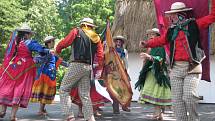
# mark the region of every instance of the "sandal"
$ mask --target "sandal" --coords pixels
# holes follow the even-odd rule
[[[104,111],[99,107],[96,109],[99,111]]]
[[[17,121],[19,120],[15,117],[14,117],[9,120],[11,121]]]
[[[113,114],[120,114],[120,112],[118,111],[113,111]]]
[[[46,116],[48,114],[46,110],[44,109],[43,111],[39,111],[37,114],[40,116]]]
[[[80,118],[84,118],[84,117],[83,113],[78,113],[78,116],[76,117]]]
[[[68,121],[75,121],[75,117],[69,117],[65,120]]]
[[[126,112],[131,112],[131,110],[127,107],[122,107],[122,110]]]
[[[153,116],[152,119],[155,120],[163,120],[163,113],[161,111],[160,113]]]
[[[6,114],[6,112],[2,112],[4,111],[0,112],[0,118],[4,118]]]
[[[100,114],[99,111],[97,111],[93,114],[97,117],[98,117],[102,116],[101,112]]]

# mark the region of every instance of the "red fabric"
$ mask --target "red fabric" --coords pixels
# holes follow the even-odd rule
[[[100,40],[99,43],[97,45],[96,60],[97,58],[96,62],[97,61],[99,65],[98,70],[102,69],[103,67],[104,54],[103,53],[103,45]]]
[[[92,86],[90,90],[90,95],[93,106],[94,109],[99,108],[97,107],[103,106],[106,101],[107,103],[107,99],[106,99],[97,92],[94,86]],[[73,103],[79,106],[83,106],[82,105],[78,92],[78,88],[76,87],[72,89],[70,93],[71,98]]]
[[[56,47],[56,51],[57,53],[61,53],[62,49],[66,48],[72,44],[78,33],[78,29],[76,28],[72,29],[71,31],[64,39],[60,41]],[[100,40],[97,45],[97,50],[96,54],[98,61],[98,63],[102,69],[104,55],[103,54],[103,46]]]
[[[12,106],[16,104],[17,104],[21,107],[26,108],[28,104],[31,95],[31,91],[33,83],[36,73],[36,68],[34,67],[34,63],[32,58],[31,53],[28,49],[28,48],[23,41],[21,41],[18,46],[18,52],[13,61],[8,68],[6,73],[4,73],[5,68],[8,66],[10,59],[13,54],[14,50],[15,52],[14,46],[11,51],[12,54],[9,54],[9,56],[5,58],[3,63],[4,69],[2,68],[0,71],[0,104],[3,104],[8,106]],[[2,79],[1,77],[2,75]]]
[[[78,35],[78,30],[79,29],[75,28],[73,29],[72,29],[68,35],[62,40],[60,41],[56,47],[56,51],[57,53],[61,53],[62,49],[66,48],[71,45],[76,37],[77,33]]]
[[[165,3],[160,0],[156,0],[154,1],[156,9],[158,28],[160,29],[163,36],[159,38],[156,38],[147,42],[147,45],[150,47],[156,47],[160,45],[164,45],[168,43],[166,39],[166,29],[168,26],[168,21],[165,17],[164,12],[171,9],[170,8],[171,4],[178,1],[183,2],[188,6],[186,7],[190,7],[194,8],[194,15],[196,19],[197,17],[197,23],[200,30],[201,34],[200,36],[202,41],[202,45],[207,57],[206,58],[202,63],[203,67],[202,79],[205,80],[210,81],[210,69],[209,50],[208,30],[207,27],[214,22],[215,22],[215,0],[212,0],[212,7],[211,14],[208,15],[209,12],[208,7],[208,0],[203,0],[196,2],[196,0],[166,0]],[[175,60],[188,60],[188,56],[187,53],[182,45],[182,43],[183,42],[187,42],[185,40],[185,36],[183,32],[180,32],[177,38],[176,39],[176,43]],[[167,48],[167,53],[169,53],[168,50]],[[182,40],[182,42],[178,41]]]
[[[175,43],[176,41],[175,48],[175,53],[174,57],[175,61],[189,61],[189,56],[187,52],[184,47],[185,45],[187,49],[188,48],[188,44],[187,46],[185,35],[184,32],[180,31],[177,37]],[[159,47],[157,46],[168,44],[168,40],[166,38],[167,32],[165,32],[165,34],[160,37],[155,38],[148,41],[147,42],[147,46],[150,47],[154,48],[155,47]]]

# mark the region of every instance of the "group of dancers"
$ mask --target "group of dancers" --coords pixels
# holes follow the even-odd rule
[[[79,27],[73,28],[67,36],[57,44],[55,50],[53,50],[56,38],[52,36],[45,37],[44,41],[44,45],[39,44],[36,40],[32,40],[31,37],[34,33],[28,25],[24,23],[21,27],[15,30],[12,34],[5,53],[3,62],[0,69],[0,103],[1,105],[0,118],[4,118],[8,106],[12,107],[10,121],[17,121],[16,114],[19,107],[27,108],[29,102],[39,102],[40,104],[38,115],[47,115],[46,104],[51,104],[56,94],[56,78],[57,68],[62,65],[68,68],[64,76],[59,90],[60,102],[65,121],[74,121],[75,117],[72,110],[71,101],[79,106],[79,110],[78,117],[81,117],[88,121],[95,121],[94,114],[100,116],[100,106],[103,106],[108,100],[95,90],[94,79],[99,80],[102,76],[104,61],[104,48],[100,36],[93,30],[96,26],[91,18],[84,18],[81,22]],[[140,90],[140,102],[147,102],[155,105],[155,112],[152,118],[159,120],[163,120],[163,115],[165,106],[173,106],[173,108],[177,121],[196,121],[200,120],[196,109],[196,104],[199,99],[196,90],[202,73],[201,64],[205,57],[200,38],[200,30],[205,29],[215,21],[215,0],[212,0],[212,9],[209,15],[195,20],[192,14],[192,8],[187,8],[183,2],[177,2],[173,3],[170,10],[165,12],[169,19],[170,26],[161,34],[158,29],[155,28],[145,31],[149,40],[141,41],[139,46],[142,48],[147,48],[147,52],[141,52],[139,57],[143,59],[143,66],[140,72],[139,78],[135,86]],[[115,44],[115,49],[126,69],[128,66],[127,58],[128,53],[124,46],[127,39],[122,36],[113,37]],[[63,49],[71,46],[71,57],[69,62],[65,62],[59,55]],[[119,114],[119,102],[113,97],[113,113]],[[165,50],[162,45],[170,44],[169,51],[169,57],[168,59]],[[129,107],[122,106],[123,111],[131,112]]]

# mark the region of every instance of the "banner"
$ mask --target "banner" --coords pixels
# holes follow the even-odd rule
[[[123,65],[121,60],[118,54],[115,50],[114,45],[112,38],[109,21],[107,22],[106,33],[105,38],[106,38],[104,50],[105,56],[105,61],[103,74],[103,78],[105,81],[106,86],[108,91],[112,97],[113,98],[115,98],[121,105],[125,106],[129,106],[130,103],[133,95],[131,87],[130,82],[131,81],[126,69],[125,70],[125,66]]]
[[[193,8],[193,13],[195,18],[197,19],[201,17],[205,16],[209,14],[209,1],[207,0],[165,0],[165,3],[164,0],[154,0],[155,7],[157,18],[157,24],[159,29],[160,29],[162,35],[163,30],[168,27],[168,20],[165,16],[164,12],[170,10],[172,3],[177,2],[183,2],[185,3],[187,7],[189,7]],[[202,63],[203,67],[202,80],[211,81],[210,78],[210,52],[209,54],[210,48],[209,33],[208,29],[204,30],[200,30],[201,36],[200,34],[201,39],[201,43],[205,52],[206,56],[206,58]],[[169,52],[168,47],[166,48],[167,52],[168,54]]]
[[[113,104],[113,100],[112,99],[107,91],[107,87],[105,87],[101,86],[101,85],[97,79],[95,81],[95,87],[97,92],[101,95],[107,99]]]

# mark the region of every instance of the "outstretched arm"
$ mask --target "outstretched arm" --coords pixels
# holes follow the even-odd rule
[[[37,41],[33,40],[26,40],[25,43],[30,51],[35,51],[41,54],[42,55],[50,53],[50,50],[39,44]]]
[[[164,32],[164,35],[160,36],[161,37],[156,37],[152,39],[145,41],[141,41],[140,43],[140,47],[153,48],[165,45],[169,42],[168,41],[166,37],[167,32]]]
[[[62,49],[63,49],[71,45],[76,37],[77,33],[78,35],[78,30],[79,29],[75,28],[73,29],[72,29],[70,33],[62,40],[60,41],[56,47],[56,52],[57,54],[61,53]]]
[[[212,2],[211,13],[208,15],[201,18],[197,19],[197,22],[199,29],[203,29],[209,27],[209,25],[210,25],[215,22],[215,0],[212,0]]]

